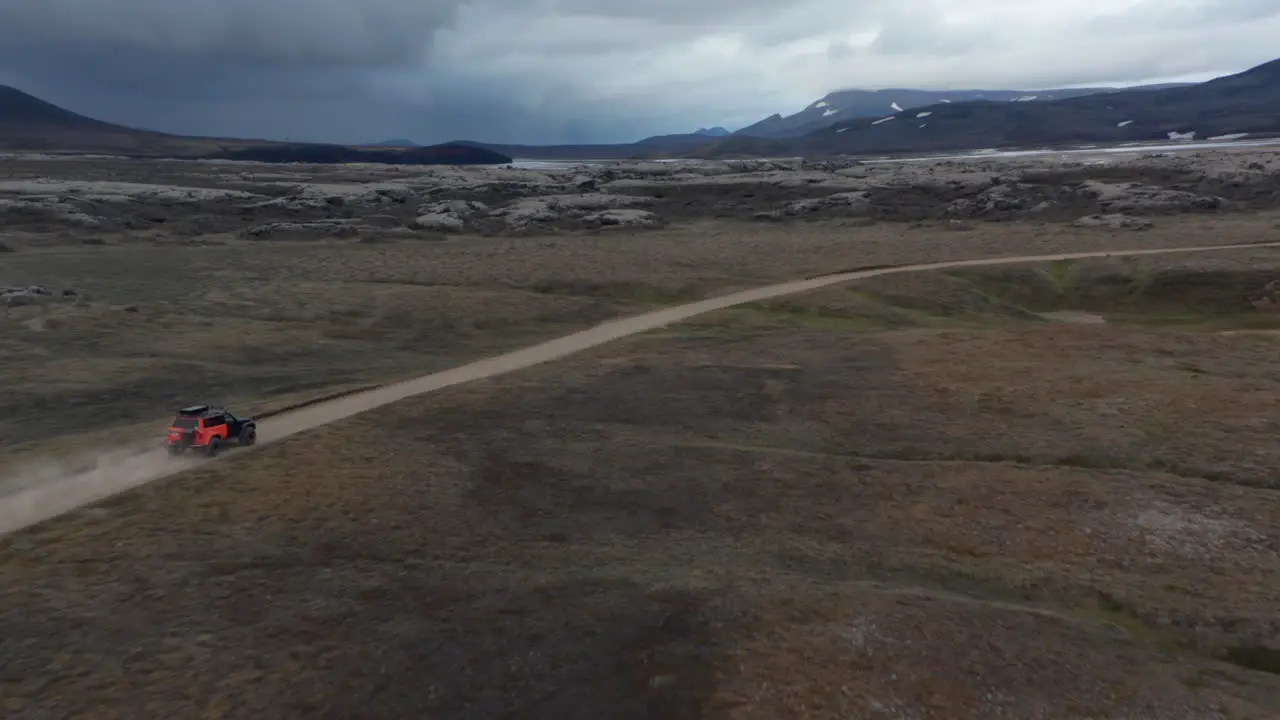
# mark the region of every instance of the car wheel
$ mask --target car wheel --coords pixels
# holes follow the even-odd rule
[[[207,454],[211,457],[215,456],[218,450],[219,446],[219,439],[215,437],[210,439],[206,449]]]
[[[252,429],[245,429],[240,436],[240,444],[246,446],[253,446],[256,442],[256,431]]]

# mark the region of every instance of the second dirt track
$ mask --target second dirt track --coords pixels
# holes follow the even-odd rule
[[[1211,246],[1146,249],[1129,249],[972,259],[855,270],[757,288],[617,320],[527,348],[441,372],[317,403],[271,417],[260,433],[258,446],[267,444],[404,399],[464,383],[485,379],[552,361],[625,337],[671,325],[703,314],[744,304],[800,293],[855,280],[898,273],[1108,257],[1122,257],[1280,247],[1280,241]],[[191,462],[175,460],[161,448],[126,455],[89,470],[53,480],[6,497],[0,509],[0,534],[10,533],[192,466]]]

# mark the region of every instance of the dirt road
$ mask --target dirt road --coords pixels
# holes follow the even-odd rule
[[[1280,241],[1242,244],[1135,250],[1123,250],[975,259],[855,270],[748,290],[613,321],[540,344],[445,371],[313,405],[274,417],[260,429],[258,447],[406,398],[548,362],[619,339],[738,305],[809,291],[849,281],[891,274],[981,266],[1029,263],[1091,258],[1205,252],[1264,247],[1280,247]],[[94,470],[72,474],[8,495],[0,506],[0,535],[52,518],[106,497],[191,467],[193,462],[171,458],[162,448],[143,450],[101,462]],[[26,483],[4,480],[0,487],[23,487]],[[255,447],[237,452],[255,452]]]

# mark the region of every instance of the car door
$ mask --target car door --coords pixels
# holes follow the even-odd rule
[[[227,438],[238,437],[242,428],[242,421],[238,418],[228,411],[224,413],[227,427]]]
[[[224,439],[227,437],[226,419],[225,414],[218,414],[210,415],[205,418],[204,423],[208,437],[216,437]]]

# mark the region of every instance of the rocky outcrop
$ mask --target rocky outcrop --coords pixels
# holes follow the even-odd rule
[[[784,211],[785,214],[792,216],[816,212],[824,209],[837,208],[855,213],[868,211],[871,207],[870,193],[865,191],[851,192],[836,193],[822,197],[800,200],[789,204]]]
[[[183,239],[215,235],[261,240],[352,239],[368,240],[460,234],[513,235],[599,228],[649,228],[710,218],[725,220],[892,222],[1000,221],[1077,222],[1081,227],[1138,229],[1166,215],[1262,209],[1280,206],[1280,154],[1203,152],[1154,154],[1136,151],[1130,155],[989,157],[902,162],[869,162],[849,158],[683,162],[639,162],[540,168],[418,168],[370,166],[253,166],[169,163],[147,170],[147,182],[126,182],[127,171],[112,170],[111,180],[43,181],[16,179],[0,181],[0,220],[10,232],[60,232],[76,242],[99,242],[122,230]]]
[[[62,198],[24,199],[14,200],[0,198],[0,218],[13,217],[20,220],[25,219],[32,221],[54,223],[81,228],[98,228],[108,224],[107,219],[101,216],[89,214],[79,209],[74,201]]]
[[[1202,195],[1190,192],[1137,183],[1111,183],[1099,180],[1090,180],[1082,183],[1076,191],[1082,197],[1095,202],[1105,211],[1119,213],[1161,211],[1173,210],[1182,212],[1189,211],[1216,210],[1224,208],[1228,203],[1222,197]]]
[[[1273,280],[1264,287],[1259,297],[1252,302],[1255,308],[1269,312],[1273,312],[1280,313],[1280,280]]]
[[[231,189],[103,181],[72,181],[41,179],[0,181],[0,196],[11,194],[23,196],[25,200],[33,202],[60,201],[72,198],[85,203],[131,203],[142,202],[164,204],[185,204],[213,201],[239,201],[255,199],[259,196],[243,191]]]
[[[419,207],[416,219],[412,222],[411,227],[420,230],[428,230],[447,233],[465,231],[469,221],[479,215],[485,214],[490,210],[486,204],[479,201],[453,200],[433,203]]]
[[[648,198],[595,192],[576,195],[555,195],[520,199],[492,213],[492,217],[501,219],[507,229],[514,231],[528,231],[539,226],[552,226],[571,220],[585,220],[588,216],[596,219],[590,222],[599,223],[606,212],[650,205],[653,201]],[[606,217],[617,218],[626,216],[614,214]]]
[[[0,305],[6,308],[12,308],[32,306],[45,307],[59,300],[74,302],[80,305],[87,301],[87,295],[77,290],[68,288],[56,293],[40,285],[33,285],[24,287],[12,287],[0,288]]]
[[[412,229],[446,232],[462,232],[465,228],[467,223],[460,217],[451,213],[427,213],[417,217],[412,224]]]

